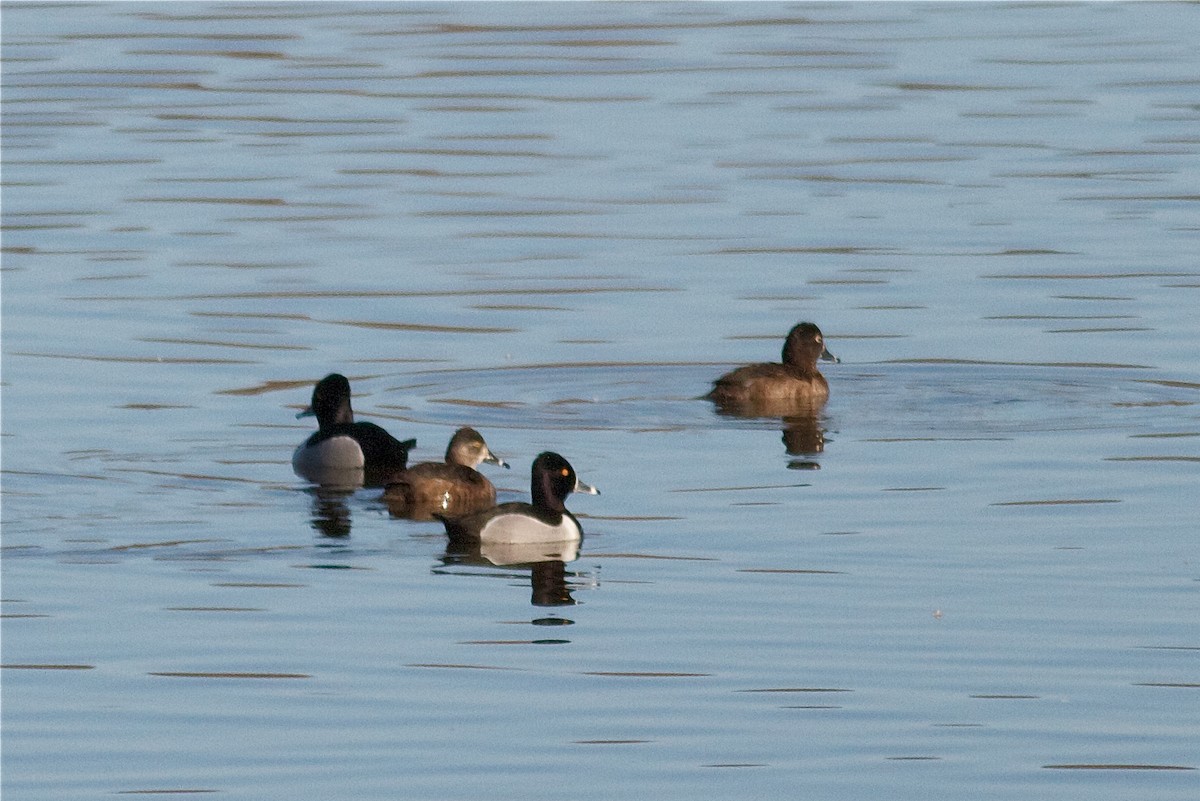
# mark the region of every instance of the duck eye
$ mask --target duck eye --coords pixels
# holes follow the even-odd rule
[[[560,470],[561,474],[564,478],[569,476],[570,472],[568,468],[564,468]]]

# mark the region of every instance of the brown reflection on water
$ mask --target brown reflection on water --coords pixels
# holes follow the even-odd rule
[[[659,554],[624,552],[614,552],[604,553],[588,553],[588,559],[622,559],[645,560],[681,561],[690,562],[719,561],[714,557],[703,557],[674,554]]]
[[[1104,461],[1121,462],[1169,462],[1200,463],[1200,456],[1161,455],[1163,456],[1139,456],[1117,457],[1106,457]]]
[[[522,668],[488,665],[461,663],[408,663],[404,667],[415,668],[457,670],[504,671],[522,671]]]
[[[70,301],[104,302],[161,301],[290,300],[356,299],[439,298],[490,298],[496,296],[560,296],[630,293],[634,294],[680,292],[677,287],[627,286],[563,286],[559,287],[529,286],[514,287],[510,286],[454,290],[342,290],[338,289],[254,291],[147,296],[118,295],[72,296],[63,299]]]
[[[1144,370],[1153,369],[1148,365],[1121,363],[1091,362],[1034,362],[979,360],[945,358],[913,358],[909,359],[896,359],[879,362],[881,364],[943,365],[984,366],[988,365],[997,366],[1037,367],[1050,368],[1078,368],[1087,369]]]
[[[264,344],[247,342],[221,341],[180,338],[158,337],[140,337],[133,340],[153,344],[165,344],[236,349],[298,351],[311,351],[311,347],[301,345],[275,344]]]
[[[255,386],[216,390],[215,393],[220,395],[251,396],[261,395],[281,391],[288,391],[312,385],[312,379],[306,378],[295,380],[271,380],[265,381]]]
[[[1120,499],[1063,498],[1065,499],[1040,499],[996,502],[989,505],[999,507],[1023,507],[1056,506],[1092,505],[1105,504],[1114,504],[1121,503]]]
[[[77,354],[26,352],[16,352],[10,355],[26,357],[134,364],[206,365],[251,365],[259,363],[254,361],[214,357],[173,357],[151,356],[140,357],[128,356],[108,356],[93,354]]]
[[[95,665],[81,664],[4,664],[0,665],[0,669],[33,670],[60,671],[67,671],[90,670],[95,669]]]
[[[717,404],[717,414],[723,417],[757,419],[777,419],[780,423],[785,452],[790,456],[809,457],[793,460],[788,464],[789,469],[819,469],[819,462],[812,458],[824,452],[826,443],[822,414],[824,403],[806,403],[770,401]]]
[[[458,398],[430,398],[429,402],[434,403],[468,407],[472,407],[492,409],[515,409],[523,407],[525,404],[514,401],[487,401]]]
[[[176,607],[164,607],[164,611],[181,612],[216,612],[235,613],[258,612],[266,612],[270,610],[259,607],[236,607],[226,606],[222,607],[212,606],[178,606]]]
[[[788,484],[764,484],[733,486],[720,486],[670,489],[666,491],[674,493],[710,493],[743,492],[770,489],[788,489],[812,486],[806,483],[790,483]]]
[[[350,536],[352,527],[352,516],[347,501],[353,494],[357,485],[362,483],[362,472],[358,471],[358,481],[348,487],[333,485],[311,487],[307,490],[312,496],[311,524],[314,530],[323,537],[334,539],[343,539]]]
[[[736,571],[739,573],[777,575],[843,575],[845,571],[818,569],[790,568],[743,568]]]
[[[580,675],[603,677],[630,678],[703,678],[713,676],[709,673],[666,671],[583,671]]]
[[[152,671],[146,675],[161,677],[211,679],[258,680],[304,679],[314,678],[311,674],[273,672],[201,671]]]
[[[1193,771],[1198,769],[1193,766],[1151,764],[1097,763],[1066,763],[1062,764],[1048,764],[1041,767],[1045,769],[1058,770],[1092,770],[1115,771]]]
[[[328,320],[323,322],[334,325],[380,330],[449,334],[495,334],[518,333],[521,329],[504,327],[458,326],[452,326],[398,322],[347,320]]]

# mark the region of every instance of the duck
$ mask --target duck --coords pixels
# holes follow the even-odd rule
[[[340,482],[347,473],[363,472],[362,483],[378,483],[381,478],[406,468],[408,452],[416,446],[416,439],[400,441],[375,423],[355,421],[351,405],[351,391],[348,379],[339,373],[331,373],[315,384],[310,406],[297,414],[297,418],[316,416],[319,428],[294,451],[292,462],[293,468],[297,475],[325,485],[331,475],[339,475]]]
[[[802,410],[823,404],[829,398],[829,384],[817,367],[818,361],[839,362],[826,347],[824,337],[818,326],[810,322],[800,322],[789,331],[782,350],[782,363],[758,363],[740,367],[716,379],[712,389],[705,397],[724,409],[739,410],[775,409],[785,411],[792,409]]]
[[[473,514],[455,518],[438,515],[451,539],[492,544],[526,544],[576,542],[582,539],[582,528],[578,520],[565,506],[565,498],[573,492],[600,495],[599,490],[579,480],[572,465],[560,454],[548,451],[540,454],[533,461],[531,471],[531,503],[507,502]]]
[[[482,435],[472,427],[462,427],[455,432],[449,442],[443,462],[423,462],[396,473],[387,480],[382,498],[393,516],[417,519],[431,519],[434,512],[450,517],[460,517],[496,506],[496,491],[491,482],[475,468],[486,462],[505,468],[510,468],[505,461],[491,452]]]

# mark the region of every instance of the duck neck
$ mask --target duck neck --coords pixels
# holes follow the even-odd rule
[[[472,458],[472,454],[465,448],[452,441],[447,448],[444,458],[445,464],[456,465],[461,465],[470,468],[476,468],[480,461]]]
[[[552,480],[550,475],[544,473],[535,476],[531,484],[531,494],[533,505],[540,508],[549,509],[560,513],[565,512],[564,500],[555,493],[551,485]]]
[[[804,350],[799,344],[789,339],[785,344],[781,355],[783,364],[800,369],[810,369],[815,365],[815,361],[809,358],[808,354]]]
[[[349,399],[343,399],[337,406],[331,409],[327,410],[325,415],[319,421],[323,426],[344,425],[354,424],[354,416]]]
[[[820,352],[815,353],[800,347],[797,347],[789,350],[785,348],[783,364],[802,374],[812,375],[818,372],[818,364]]]

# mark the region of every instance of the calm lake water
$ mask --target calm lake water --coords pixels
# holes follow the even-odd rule
[[[246,799],[1194,799],[1200,796],[1200,197],[1200,8],[1194,4],[353,4],[349,3],[6,3],[3,8],[3,794],[12,801],[210,793]],[[291,473],[290,452],[313,428],[295,417],[319,377],[335,370],[352,378],[357,413],[419,443],[413,460],[439,460],[455,426],[475,425],[514,469],[485,468],[504,501],[526,497],[532,457],[556,449],[604,494],[570,499],[588,534],[577,552],[452,552],[439,525],[392,519],[375,490],[320,492]],[[833,396],[816,421],[720,416],[700,395],[730,365],[776,359],[787,329],[813,319],[843,363],[824,366]]]

